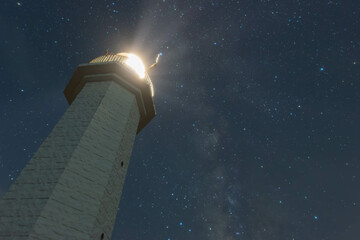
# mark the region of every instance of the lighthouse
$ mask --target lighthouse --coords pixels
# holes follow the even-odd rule
[[[27,239],[62,239],[95,240],[110,239],[113,229],[135,137],[152,119],[155,115],[155,110],[153,102],[154,91],[152,82],[140,58],[135,55],[127,53],[111,54],[106,53],[86,64],[80,64],[77,68],[64,91],[65,96],[70,106],[13,183],[0,202],[0,239]]]

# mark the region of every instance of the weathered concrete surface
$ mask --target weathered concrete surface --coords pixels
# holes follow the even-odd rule
[[[139,119],[139,112],[134,94],[112,81],[88,82],[85,86],[36,153],[26,166],[0,202],[0,239],[100,239],[103,232],[105,239],[110,239],[125,178]]]

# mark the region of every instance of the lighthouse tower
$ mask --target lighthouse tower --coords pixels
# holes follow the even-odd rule
[[[124,53],[117,54],[106,54],[93,60],[88,64],[79,65],[69,82],[64,91],[66,98],[70,105],[65,113],[11,186],[0,202],[0,239],[27,239],[72,239],[83,240],[110,239],[114,224],[135,137],[150,121],[155,115],[155,109],[153,103],[153,88],[152,83],[140,59],[135,55]]]

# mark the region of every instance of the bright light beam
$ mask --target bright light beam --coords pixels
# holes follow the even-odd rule
[[[135,55],[133,54],[128,54],[127,57],[128,57],[125,63],[135,71],[139,76],[142,80],[145,76],[145,68],[143,63],[141,59]]]

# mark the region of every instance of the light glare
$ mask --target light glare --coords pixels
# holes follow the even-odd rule
[[[133,54],[128,54],[128,57],[125,63],[135,71],[139,76],[139,77],[143,79],[145,76],[145,68],[143,63],[141,59],[135,55]]]

